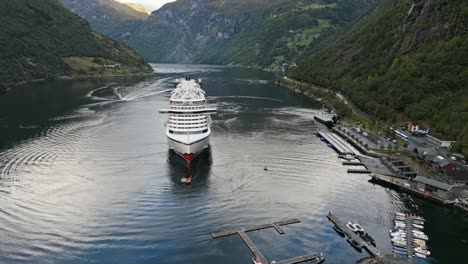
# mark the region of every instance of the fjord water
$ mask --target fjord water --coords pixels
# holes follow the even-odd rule
[[[114,80],[64,81],[41,83],[15,89],[0,98],[0,263],[251,263],[251,254],[238,236],[211,239],[213,232],[298,217],[303,223],[285,226],[286,234],[280,235],[273,229],[248,233],[269,260],[280,260],[314,252],[323,252],[327,263],[352,263],[368,254],[357,252],[342,238],[335,233],[325,216],[331,210],[344,221],[357,221],[376,239],[379,250],[392,253],[388,233],[395,211],[402,211],[420,214],[428,219],[426,226],[433,263],[457,263],[462,260],[468,237],[467,220],[451,211],[369,183],[368,176],[347,174],[336,154],[311,133],[317,128],[311,115],[320,108],[320,104],[275,84],[275,74],[259,70],[197,65],[157,65],[157,74],[145,80],[118,80],[118,85],[108,85]],[[169,91],[175,79],[187,76],[202,78],[210,103],[217,105],[218,114],[214,116],[211,148],[198,157],[189,171],[180,158],[167,149],[163,116],[158,114],[156,109],[168,106]],[[179,181],[188,174],[193,174],[192,185],[188,186]]]

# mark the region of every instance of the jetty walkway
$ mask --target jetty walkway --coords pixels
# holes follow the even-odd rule
[[[328,219],[341,229],[345,233],[348,238],[357,243],[358,247],[361,248],[365,248],[371,255],[376,256],[381,256],[382,254],[379,250],[370,243],[365,241],[358,235],[348,228],[345,223],[340,220],[330,212],[327,216]]]
[[[281,261],[272,262],[268,262],[268,261],[258,248],[248,236],[246,233],[252,231],[256,231],[269,228],[275,228],[279,234],[285,234],[285,232],[281,226],[286,225],[293,224],[301,222],[298,218],[293,219],[271,223],[256,226],[246,227],[235,230],[224,231],[215,233],[212,234],[212,238],[218,238],[238,234],[250,250],[256,259],[260,260],[262,264],[268,264],[272,263],[281,264],[292,264],[304,262],[309,261],[313,264],[317,264],[322,262],[323,258],[321,254],[311,254],[297,257]]]

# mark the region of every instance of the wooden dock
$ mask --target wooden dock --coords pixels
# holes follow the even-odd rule
[[[282,225],[286,225],[298,223],[302,222],[299,219],[295,218],[296,219],[291,219],[272,223],[249,227],[245,227],[239,230],[235,230],[219,232],[215,233],[212,234],[212,238],[218,238],[220,237],[233,235],[238,233],[241,231],[245,232],[256,231],[269,228],[274,228],[279,232],[277,233],[283,234],[285,233],[283,229],[281,227]]]
[[[412,258],[412,252],[413,248],[412,241],[412,219],[411,215],[406,215],[406,228],[407,234],[406,239],[407,237],[407,254],[408,258]]]
[[[349,229],[344,222],[343,222],[336,217],[330,212],[327,216],[327,218],[342,230],[343,230],[348,238],[356,242],[360,248],[365,248],[371,255],[376,256],[380,256],[382,253],[370,243],[369,243],[365,241],[358,235]]]
[[[284,229],[280,226],[286,225],[293,224],[302,222],[297,218],[293,219],[282,221],[266,224],[255,226],[241,228],[237,230],[224,231],[215,233],[212,234],[212,238],[218,238],[238,234],[250,250],[254,256],[256,258],[261,261],[262,264],[268,264],[270,263],[260,251],[246,233],[252,231],[256,231],[269,228],[274,228],[280,234],[285,234]],[[309,261],[313,264],[321,263],[323,260],[322,254],[310,254],[306,255],[297,257],[286,260],[276,262],[274,263],[281,264],[294,264]]]
[[[357,173],[370,174],[371,172],[370,170],[364,169],[349,169],[348,168],[347,173]]]
[[[317,131],[317,134],[324,139],[327,143],[331,144],[339,154],[349,154],[354,155],[356,151],[351,147],[348,143],[338,136],[332,133],[320,131]]]
[[[343,164],[341,165],[356,166],[361,166],[366,167],[364,163],[360,162],[354,162],[346,161],[341,163]]]

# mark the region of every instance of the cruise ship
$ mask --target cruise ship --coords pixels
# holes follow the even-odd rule
[[[165,124],[167,128],[166,133],[168,140],[169,147],[182,157],[189,163],[208,146],[211,133],[211,119],[210,115],[216,113],[216,108],[208,107],[205,96],[205,92],[202,88],[201,80],[195,80],[188,77],[184,79],[176,81],[176,87],[171,93],[169,104],[169,109],[162,109],[158,112],[169,115]]]

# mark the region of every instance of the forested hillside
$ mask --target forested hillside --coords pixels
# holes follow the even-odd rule
[[[56,0],[16,0],[14,1],[0,1],[0,8],[0,62],[0,83],[15,83],[34,79],[53,78],[63,75],[83,75],[126,74],[148,72],[153,71],[136,52],[126,46],[91,31],[87,22],[66,9]],[[114,72],[104,69],[104,64],[120,64],[119,69]]]
[[[468,9],[467,1],[458,0],[383,0],[371,14],[357,23],[354,29],[340,40],[301,63],[296,71],[289,75],[293,78],[339,90],[350,98],[357,105],[375,118],[391,124],[396,124],[401,121],[413,120],[431,129],[456,138],[458,143],[455,149],[460,151],[463,143],[465,154],[468,149],[468,39],[466,34]]]
[[[140,5],[132,4],[127,4],[121,3],[115,0],[59,0],[64,6],[74,13],[80,16],[88,21],[94,31],[101,33],[107,36],[120,41],[124,40],[129,37],[132,32],[136,30],[149,15],[150,12]]]
[[[238,0],[234,1],[214,0],[180,0],[167,4],[153,13],[144,21],[127,19],[116,12],[111,13],[105,10],[115,9],[122,4],[112,0],[60,0],[66,7],[89,21],[95,30],[120,41],[123,41],[140,52],[148,61],[161,62],[177,62],[235,64],[268,67],[277,67],[286,62],[294,62],[351,24],[353,20],[364,14],[378,0]]]

